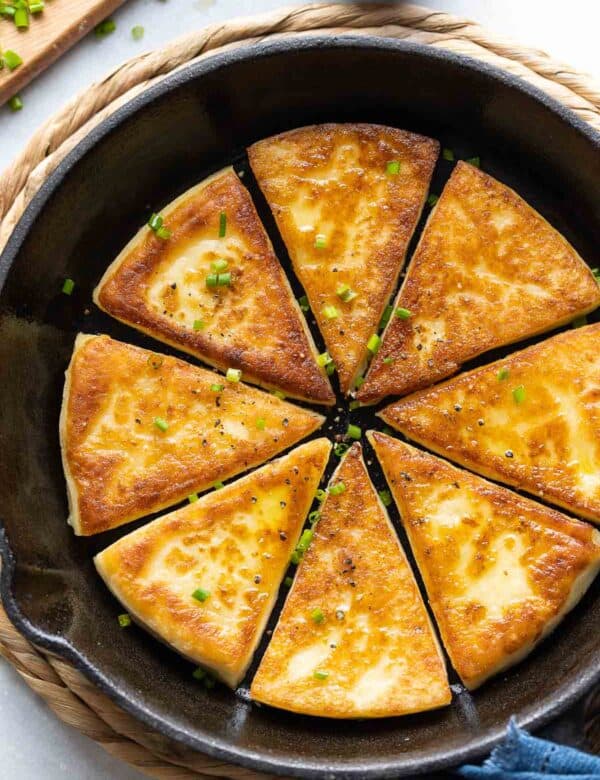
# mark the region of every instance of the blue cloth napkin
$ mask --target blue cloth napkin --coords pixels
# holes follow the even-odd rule
[[[470,780],[542,780],[547,777],[556,780],[598,780],[600,776],[600,758],[589,755],[573,748],[563,746],[531,736],[525,731],[518,727],[514,718],[508,724],[506,740],[493,750],[490,757],[480,766],[465,765],[457,770],[458,774]]]

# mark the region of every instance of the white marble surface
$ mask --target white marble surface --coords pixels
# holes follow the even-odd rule
[[[22,148],[33,131],[68,99],[82,91],[112,68],[137,53],[157,47],[191,29],[237,16],[263,12],[285,4],[280,0],[130,0],[114,17],[119,27],[114,34],[100,41],[92,36],[81,42],[22,93],[25,107],[19,114],[11,114],[7,108],[0,109],[0,170],[5,169]],[[8,665],[0,661],[0,778],[58,780],[68,776],[83,780],[132,780],[143,776],[111,758],[100,748],[70,728],[63,726],[40,700],[32,694]],[[523,43],[540,47],[578,68],[593,73],[600,81],[600,60],[597,41],[600,24],[600,0],[571,0],[567,3],[556,0],[420,0],[425,5],[469,17],[496,31]],[[132,40],[130,30],[135,25],[145,26],[145,36],[139,43]]]

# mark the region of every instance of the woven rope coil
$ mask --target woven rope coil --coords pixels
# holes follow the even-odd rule
[[[266,38],[302,32],[374,34],[427,44],[471,56],[524,78],[576,112],[583,119],[600,131],[600,88],[592,78],[554,60],[540,50],[524,47],[495,35],[466,19],[413,5],[327,4],[284,9],[259,16],[234,20],[194,32],[159,50],[132,58],[69,103],[39,129],[0,180],[0,252],[32,197],[65,155],[98,123],[136,94],[178,68],[231,47]],[[245,769],[231,766],[173,744],[124,713],[69,664],[35,649],[18,633],[0,609],[0,652],[31,688],[44,699],[61,720],[93,739],[109,752],[151,777],[172,780],[189,780],[201,777],[230,777],[242,780],[266,777]],[[600,748],[600,694],[594,695],[587,704],[586,731],[592,745]]]

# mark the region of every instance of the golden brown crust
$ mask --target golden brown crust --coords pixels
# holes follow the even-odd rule
[[[175,503],[193,492],[205,490],[218,480],[223,480],[263,462],[317,429],[324,422],[321,416],[239,383],[227,383],[221,376],[178,360],[113,340],[106,336],[78,337],[68,372],[61,416],[61,444],[71,504],[71,522],[77,534],[89,535],[112,528]],[[169,423],[165,432],[154,423],[158,417]],[[216,382],[225,388],[219,393],[210,388]],[[264,430],[257,427],[257,419],[265,420]]]
[[[405,320],[393,316],[385,332],[382,345],[358,394],[362,403],[372,403],[387,395],[401,395],[429,385],[457,371],[463,363],[493,348],[520,340],[567,322],[596,308],[600,303],[600,289],[590,270],[566,240],[512,190],[471,165],[459,162],[446,185],[421,237],[395,305],[410,311],[413,316]]]
[[[326,439],[319,439],[298,447],[286,456],[215,492],[205,495],[196,502],[152,522],[122,538],[94,558],[97,568],[111,590],[135,619],[168,644],[191,660],[209,668],[233,688],[240,682],[251,660],[276,598],[278,590],[328,458],[331,445]],[[199,601],[191,595],[199,588],[210,593],[204,602]]]
[[[362,458],[360,444],[355,444],[346,455],[331,482],[344,482],[347,490],[340,495],[329,495],[324,503],[313,541],[301,564],[270,644],[252,684],[251,694],[254,699],[284,709],[317,716],[343,718],[396,716],[435,708],[449,703],[451,698],[443,660],[415,580],[384,509],[371,483]],[[325,618],[319,624],[310,617],[314,609],[321,609]],[[314,671],[328,673],[326,679],[316,679]]]
[[[249,159],[256,178],[274,214],[297,275],[304,287],[329,351],[335,362],[343,392],[349,392],[366,364],[368,338],[377,331],[382,312],[395,288],[409,242],[420,216],[439,149],[437,141],[397,129],[367,124],[325,124],[301,128],[260,141],[249,148]],[[335,292],[341,283],[348,285],[359,295],[345,304]],[[325,306],[334,306],[339,312],[337,319],[328,319],[323,312]],[[392,161],[399,161],[400,169],[397,175],[386,173],[386,165]],[[315,249],[315,237],[320,234],[326,236],[326,248]]]
[[[583,517],[600,523],[600,323],[564,332],[501,360],[466,373],[435,387],[424,390],[390,405],[380,415],[388,424],[431,449],[483,475],[528,491]],[[525,395],[519,404],[513,394],[515,390]],[[506,379],[499,379],[499,371],[509,372]]]
[[[325,373],[316,363],[316,349],[285,275],[249,195],[232,168],[227,168],[189,190],[163,210],[162,215],[173,235],[167,241],[157,238],[148,226],[143,227],[109,268],[95,291],[94,300],[104,311],[154,337],[198,357],[223,370],[232,367],[242,370],[246,379],[271,389],[279,389],[289,396],[331,405],[336,401]],[[208,289],[206,282],[211,263],[222,258],[228,261],[232,285]],[[226,213],[225,237],[219,237],[220,212]],[[194,329],[194,321],[202,321],[202,329]]]
[[[477,687],[488,677],[524,657],[579,599],[600,567],[600,535],[593,528],[459,469],[439,459],[380,433],[370,433],[369,437],[381,463],[396,501],[426,588],[446,648],[456,670],[469,688]]]

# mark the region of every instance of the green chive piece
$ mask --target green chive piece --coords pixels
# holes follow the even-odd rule
[[[587,317],[585,316],[580,316],[582,317],[578,317],[572,321],[571,326],[573,328],[578,328],[584,326],[588,324]]]
[[[168,422],[163,418],[159,417],[155,417],[157,418],[154,418],[154,425],[163,432],[165,432],[168,430],[169,426]]]
[[[300,553],[299,553],[295,550],[294,550],[291,555],[290,560],[291,563],[295,565],[299,564],[301,557]]]
[[[316,500],[320,503],[324,501],[327,495],[326,491],[322,489],[317,489],[315,496]]]
[[[223,272],[227,269],[228,265],[228,261],[224,257],[210,263],[211,269],[214,273],[219,274]]]
[[[218,287],[218,274],[214,273],[207,275],[207,276],[205,281],[208,288]]]
[[[337,286],[336,295],[344,302],[349,302],[357,297],[358,293],[352,290],[348,284],[344,283]]]
[[[475,167],[480,168],[480,158],[479,156],[475,156],[466,159],[466,162],[470,164]]]
[[[600,268],[595,268],[591,269],[592,274],[597,282],[600,284]]]
[[[344,482],[340,481],[334,485],[329,488],[329,494],[335,496],[343,494],[346,490],[346,486]]]
[[[376,334],[372,334],[367,343],[367,348],[369,352],[373,355],[377,354],[381,343],[381,338]]]
[[[39,13],[43,11],[45,7],[45,2],[42,0],[38,0],[37,2],[33,2],[29,1],[28,7],[31,14],[35,14]]]
[[[29,15],[27,7],[16,7],[13,19],[15,26],[20,29],[25,29],[29,27]]]
[[[258,418],[256,421],[256,428],[259,430],[264,431],[266,426],[266,422],[264,418]]]
[[[510,373],[508,368],[504,367],[498,371],[497,376],[498,380],[501,381],[508,379]]]
[[[284,580],[284,585],[289,588],[291,587],[293,583],[293,579],[291,576],[287,576]]]
[[[323,312],[324,316],[328,319],[335,319],[339,317],[339,311],[334,305],[328,305],[323,308]]]
[[[100,23],[95,27],[94,33],[97,38],[103,38],[112,33],[116,30],[116,22],[112,19],[108,18]]]
[[[326,248],[327,244],[327,240],[325,235],[323,234],[317,234],[315,238],[314,247],[318,249],[322,249]]]
[[[308,516],[308,520],[311,525],[314,525],[320,520],[321,514],[319,510],[314,510],[310,512]]]
[[[347,430],[346,435],[350,437],[351,439],[356,440],[360,440],[362,433],[362,429],[358,426],[353,424],[349,424]]]
[[[407,309],[402,307],[398,307],[395,312],[396,317],[397,317],[402,320],[406,320],[410,318],[412,316],[412,312],[411,311]]]
[[[332,376],[336,369],[335,364],[332,362],[325,366],[325,369],[328,376]]]
[[[385,489],[378,492],[379,497],[384,506],[387,507],[391,505],[392,501],[392,497],[390,491]]]
[[[130,626],[132,622],[130,615],[126,613],[118,615],[118,623],[121,628],[126,628]]]
[[[200,602],[204,602],[208,599],[210,595],[210,591],[206,590],[202,588],[198,588],[192,593],[192,597],[196,600]]]
[[[384,426],[384,427],[382,432],[387,435],[389,436],[393,436],[394,434],[394,430],[388,426]]]
[[[201,667],[197,667],[192,674],[193,678],[199,681],[203,680],[206,676],[206,671],[202,668]]]
[[[323,353],[319,354],[317,358],[317,362],[319,366],[324,367],[330,364],[333,360],[327,351]]]
[[[223,488],[224,487],[224,483],[221,481],[215,481],[212,486],[214,490],[218,490]]]
[[[514,388],[512,392],[515,403],[520,404],[525,400],[526,394],[525,389],[523,385],[519,385],[518,387]]]
[[[314,678],[321,681],[327,679],[329,675],[329,672],[321,670],[315,670],[313,674]]]
[[[219,229],[218,234],[219,238],[225,237],[226,233],[227,221],[227,217],[226,213],[222,211],[219,215]]]
[[[430,193],[427,199],[427,205],[430,207],[434,207],[437,203],[439,199],[439,196],[435,194],[431,193]]]
[[[212,273],[206,276],[206,286],[210,288],[225,286],[230,286],[231,282],[231,272],[226,272],[224,273]]]
[[[285,400],[286,396],[285,395],[282,391],[278,390],[274,390],[273,389],[272,394],[280,400]]]
[[[391,305],[387,305],[385,308],[379,323],[379,331],[385,328],[389,321],[393,310],[393,308]]]
[[[22,58],[18,54],[12,50],[5,50],[2,55],[2,59],[7,68],[12,71],[19,67],[23,62]]]
[[[210,390],[213,392],[219,393],[220,392],[224,389],[224,385],[219,383],[214,383],[210,385]]]
[[[302,295],[298,300],[298,303],[301,310],[302,311],[306,313],[310,310],[308,299],[306,295]]]
[[[349,403],[349,411],[353,411],[359,408],[360,407],[360,403],[358,400],[354,400]]]
[[[198,493],[193,493],[187,496],[187,498],[189,503],[194,503],[199,500],[197,499],[199,498]]]
[[[323,613],[322,609],[317,607],[317,608],[313,609],[311,613],[311,618],[316,624],[320,624],[324,621],[325,617],[324,613]]]
[[[158,213],[153,213],[150,217],[147,224],[155,233],[163,224],[163,219]]]
[[[394,362],[394,358],[390,356],[388,356],[383,359],[383,363],[387,365],[393,364]]]
[[[355,381],[355,388],[358,389],[364,384],[365,379],[363,376],[359,376]]]
[[[305,529],[302,534],[298,543],[296,547],[296,552],[302,555],[307,551],[312,541],[314,534],[313,530],[309,529]]]
[[[204,321],[200,319],[198,319],[193,321],[193,330],[196,331],[201,331],[201,330],[205,329],[206,325]]]
[[[242,372],[240,369],[228,368],[226,374],[226,379],[228,382],[235,383],[239,382],[242,376]]]
[[[400,170],[400,162],[396,160],[387,163],[386,170],[387,175],[395,175],[399,174]]]
[[[75,283],[72,279],[68,278],[64,280],[62,288],[62,292],[67,295],[71,295],[75,287]]]
[[[162,226],[156,230],[156,236],[162,240],[167,240],[171,237],[172,233],[169,229],[164,226]]]
[[[339,443],[334,446],[334,454],[338,457],[343,457],[348,450],[349,449],[349,445],[344,443]]]
[[[444,148],[442,152],[442,156],[444,160],[449,161],[453,161],[455,160],[455,156],[453,150],[449,148]]]
[[[0,5],[0,15],[10,17],[14,17],[15,12],[15,8],[10,5],[6,5],[2,4],[4,5]]]
[[[143,26],[139,25],[135,25],[131,31],[132,38],[136,41],[141,40],[144,36],[145,30]]]

